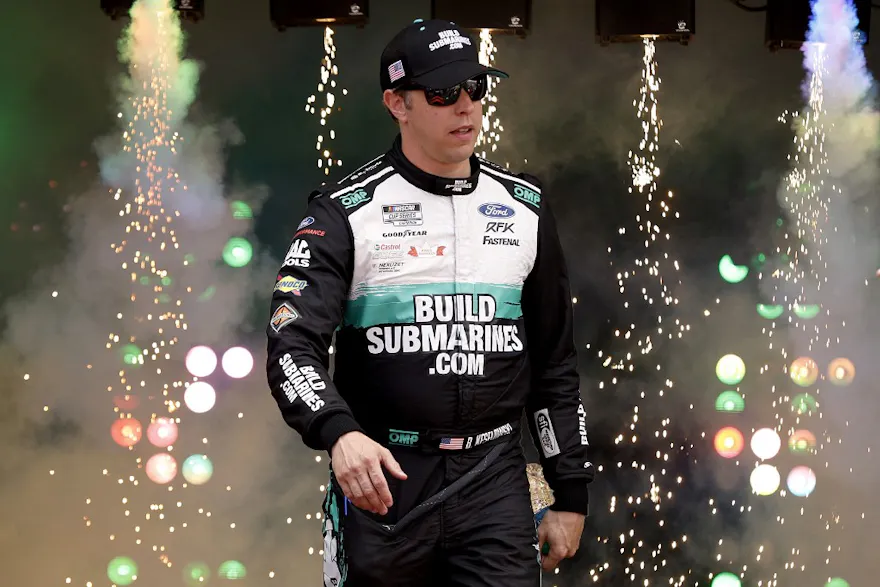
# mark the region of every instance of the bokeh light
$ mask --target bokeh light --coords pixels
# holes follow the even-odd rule
[[[855,368],[852,362],[846,358],[836,358],[829,363],[828,372],[828,377],[832,384],[839,386],[847,386],[852,382],[855,376]]]
[[[131,447],[141,440],[142,436],[142,429],[141,424],[137,419],[131,418],[123,418],[115,420],[111,427],[111,435],[114,441],[119,445],[125,447]]]
[[[818,378],[819,374],[819,370],[818,366],[814,360],[808,357],[799,357],[793,361],[790,370],[790,377],[796,384],[802,387],[807,387],[814,384]]]
[[[761,317],[769,320],[773,320],[780,317],[784,313],[784,309],[782,305],[767,305],[758,303],[757,306],[757,312]]]
[[[767,496],[771,495],[777,491],[780,485],[781,477],[776,467],[768,464],[761,464],[754,469],[750,476],[750,484],[753,491],[760,496]]]
[[[728,572],[724,572],[715,576],[712,581],[711,587],[741,587],[741,581],[738,576]]]
[[[187,585],[193,586],[197,586],[206,584],[210,577],[210,569],[207,564],[200,562],[192,562],[185,567],[183,571],[183,578]]]
[[[793,397],[791,402],[792,410],[796,412],[798,415],[802,415],[816,411],[817,407],[817,402],[813,396],[808,393],[802,393]]]
[[[232,237],[225,245],[222,252],[222,257],[225,263],[231,267],[236,268],[240,268],[246,266],[251,260],[253,256],[253,247],[247,239],[240,237]]]
[[[221,362],[223,370],[229,377],[238,379],[246,377],[252,371],[254,364],[254,359],[252,354],[246,348],[240,347],[232,347],[225,352],[222,357]]]
[[[738,265],[734,263],[730,255],[724,255],[719,262],[718,268],[721,276],[724,281],[733,284],[739,283],[745,279],[749,272],[749,268],[744,265]]]
[[[122,587],[133,584],[137,577],[138,568],[134,560],[128,557],[121,556],[113,559],[109,562],[107,569],[107,575],[111,582]]]
[[[217,367],[218,361],[216,354],[210,347],[200,345],[190,349],[186,356],[185,362],[187,370],[195,377],[206,377],[212,374]]]
[[[187,388],[184,394],[184,401],[186,406],[194,413],[204,413],[210,410],[215,405],[216,397],[215,389],[209,384],[203,381],[198,381],[190,384]]]
[[[169,453],[158,453],[149,458],[145,466],[146,473],[149,479],[155,483],[160,484],[166,484],[173,480],[177,473],[177,462]]]
[[[221,564],[218,571],[218,576],[228,580],[237,580],[245,578],[247,574],[245,566],[241,562],[233,560],[228,560]]]
[[[764,428],[756,431],[753,435],[750,444],[751,449],[756,456],[763,460],[771,459],[777,455],[781,447],[781,440],[777,432],[769,428]]]
[[[810,453],[814,451],[816,446],[816,438],[809,430],[796,430],[791,435],[788,442],[789,449],[792,453],[799,454]]]
[[[740,454],[744,447],[744,439],[742,433],[737,429],[733,427],[725,427],[717,432],[714,439],[714,446],[717,453],[724,458],[734,458]]]
[[[787,478],[787,487],[792,494],[799,497],[806,497],[812,493],[816,486],[816,475],[808,466],[797,466],[791,470]]]
[[[716,365],[716,375],[721,382],[727,385],[737,385],[742,381],[745,375],[746,369],[744,362],[740,357],[734,354],[728,354],[720,358]]]
[[[166,417],[158,417],[148,425],[147,432],[147,436],[150,443],[155,446],[161,448],[166,448],[172,445],[178,439],[178,427],[176,423],[173,419]]]
[[[189,456],[184,462],[182,466],[182,475],[188,482],[194,485],[201,485],[209,481],[213,474],[213,462],[205,455],[199,454]]]
[[[745,408],[745,401],[742,395],[735,391],[727,390],[718,395],[715,406],[716,411],[734,413],[741,413]]]

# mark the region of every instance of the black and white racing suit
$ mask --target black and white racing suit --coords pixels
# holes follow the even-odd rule
[[[403,156],[399,135],[391,149],[341,181],[313,192],[275,283],[268,334],[267,382],[286,422],[301,434],[307,447],[327,451],[343,433],[361,431],[390,449],[408,476],[406,482],[387,476],[395,504],[385,517],[363,512],[346,500],[332,476],[325,502],[325,585],[412,585],[533,587],[540,581],[539,556],[519,427],[524,409],[557,510],[588,513],[588,485],[593,478],[572,333],[572,303],[567,272],[553,217],[535,177],[513,173],[473,155],[470,178],[444,179],[420,171]],[[337,333],[334,377],[327,374],[333,333]]]

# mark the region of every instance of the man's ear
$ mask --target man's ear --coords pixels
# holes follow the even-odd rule
[[[407,115],[404,96],[391,90],[385,90],[383,93],[383,102],[385,106],[392,115],[400,121],[405,120]]]

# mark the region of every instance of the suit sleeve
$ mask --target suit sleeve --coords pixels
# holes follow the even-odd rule
[[[340,436],[350,431],[361,431],[350,410],[329,376],[329,350],[334,332],[341,322],[353,270],[353,238],[346,214],[338,203],[323,195],[312,193],[304,220],[297,229],[277,278],[271,300],[270,319],[267,329],[267,377],[271,392],[279,407],[284,421],[299,433],[308,447],[317,450],[329,450]]]
[[[589,496],[588,485],[594,477],[593,465],[588,461],[585,411],[580,396],[576,351],[573,338],[573,310],[567,269],[553,215],[544,197],[539,211],[538,250],[535,264],[524,285],[522,302],[532,373],[532,389],[527,402],[527,415],[530,431],[539,453],[544,475],[554,494],[553,510],[588,514]]]

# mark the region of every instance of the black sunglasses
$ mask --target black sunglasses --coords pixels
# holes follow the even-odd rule
[[[477,77],[472,78],[448,88],[438,89],[421,86],[414,84],[410,84],[402,88],[404,90],[420,90],[424,91],[426,100],[429,105],[438,106],[449,106],[454,104],[458,101],[461,91],[464,90],[472,101],[477,101],[481,100],[486,96],[488,88],[487,78],[484,74]]]

